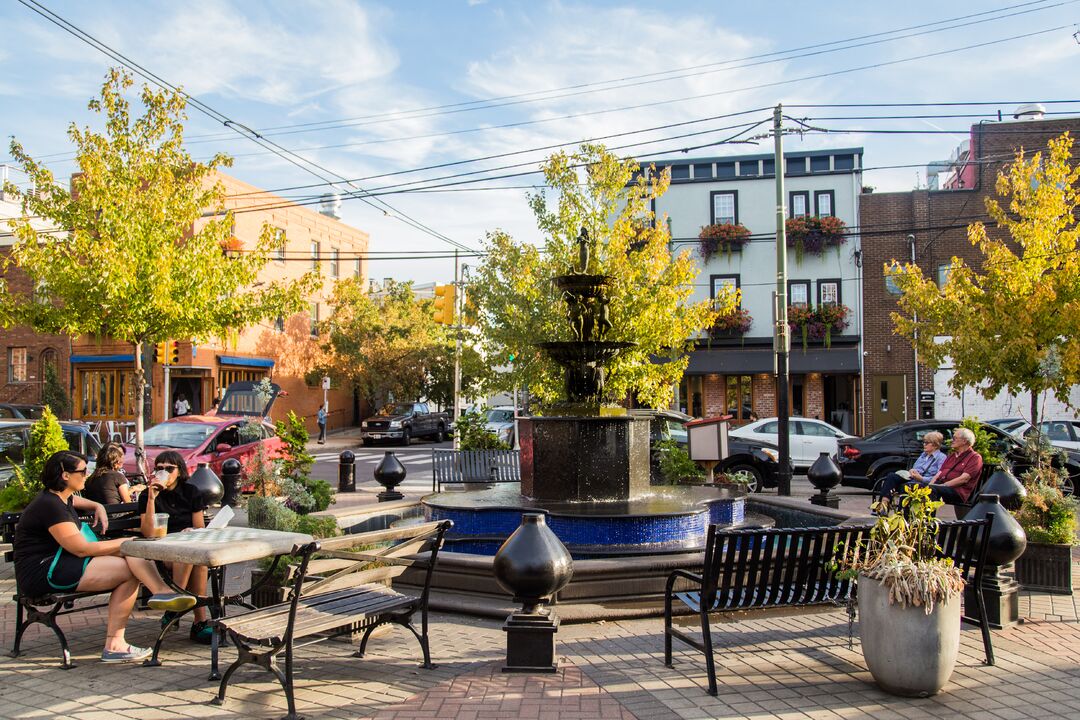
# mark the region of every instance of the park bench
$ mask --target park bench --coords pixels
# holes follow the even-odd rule
[[[487,484],[520,482],[520,456],[518,450],[466,450],[432,449],[433,478],[433,492],[442,492],[442,484]]]
[[[287,720],[297,720],[294,697],[293,672],[294,652],[297,648],[347,633],[362,632],[360,647],[353,657],[363,657],[372,631],[378,626],[390,623],[404,626],[418,639],[423,657],[422,668],[432,668],[428,636],[428,601],[433,573],[445,534],[453,524],[450,520],[409,527],[342,536],[295,547],[294,552],[300,559],[288,598],[285,602],[216,621],[216,625],[227,633],[239,652],[238,658],[224,673],[214,704],[223,705],[229,681],[238,668],[246,664],[254,664],[272,673],[283,687],[288,705]],[[421,570],[426,578],[419,595],[408,595],[394,590],[390,581],[411,568]],[[419,611],[421,618],[419,631],[413,624],[412,618]],[[284,672],[278,665],[277,658],[284,652]],[[315,571],[324,576],[313,582]],[[350,550],[358,546],[365,550]]]
[[[66,636],[56,621],[57,617],[87,610],[106,607],[108,603],[90,604],[76,604],[76,601],[101,595],[107,596],[112,591],[92,592],[58,592],[36,597],[23,595],[17,587],[13,599],[16,604],[16,622],[15,635],[11,656],[16,658],[20,653],[21,640],[26,629],[34,623],[40,623],[51,629],[56,635],[61,645],[62,657],[61,669],[73,668]],[[109,519],[107,537],[115,537],[138,531],[139,524],[138,503],[123,503],[104,506]],[[0,518],[0,536],[4,545],[4,560],[13,563],[16,555],[13,547],[15,528],[22,513],[4,513]],[[83,521],[93,521],[91,516],[80,516]]]
[[[715,524],[708,531],[702,573],[676,570],[668,577],[665,595],[665,665],[672,667],[672,639],[676,638],[705,654],[710,695],[718,694],[709,613],[714,612],[830,604],[847,606],[850,613],[854,614],[855,582],[835,573],[832,562],[842,545],[862,542],[869,537],[870,525],[782,529],[726,530]],[[938,537],[941,557],[951,557],[970,587],[980,588],[991,520],[941,522]],[[980,624],[988,666],[994,663],[991,641],[982,592],[974,592],[978,606],[977,616],[966,607],[962,621]],[[700,616],[701,640],[672,626],[675,600]],[[684,587],[676,590],[677,581]]]

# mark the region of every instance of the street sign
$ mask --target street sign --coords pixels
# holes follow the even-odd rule
[[[327,375],[322,378],[321,388],[325,391],[330,389],[330,384],[331,380]]]

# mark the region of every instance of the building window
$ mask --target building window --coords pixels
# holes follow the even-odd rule
[[[703,376],[699,375],[685,375],[680,385],[680,407],[681,411],[694,417],[703,417]]]
[[[268,376],[268,371],[260,369],[221,369],[219,372],[219,387],[223,389],[227,388],[232,384],[238,382],[259,382]]]
[[[693,168],[694,179],[711,179],[713,175],[713,167],[711,163],[705,163],[703,164],[695,164]]]
[[[937,269],[937,283],[939,287],[944,287],[948,281],[951,268],[951,264],[945,264],[943,265],[939,265]]]
[[[274,330],[279,333],[283,333],[285,325],[283,316],[279,315],[274,319]]]
[[[800,306],[804,307],[809,305],[809,300],[810,282],[803,280],[790,280],[788,286],[788,304],[794,306]]]
[[[690,180],[690,165],[673,165],[671,168],[671,180]]]
[[[286,258],[285,251],[285,231],[281,228],[273,228],[273,236],[275,245],[274,252],[274,259],[279,262],[284,262]]]
[[[806,217],[809,213],[809,191],[797,191],[790,193],[789,200],[789,217]]]
[[[719,224],[723,223],[738,224],[737,191],[715,191],[710,193],[712,209],[711,218],[711,224]]]
[[[8,347],[8,376],[7,381],[10,383],[23,382],[27,382],[28,378],[27,363],[27,347]]]
[[[727,414],[732,415],[735,420],[744,422],[752,420],[752,376],[731,375],[725,377],[726,385],[726,394]]]
[[[354,278],[359,279],[361,276],[361,259],[358,257],[354,259],[353,276]]]
[[[829,172],[831,169],[830,155],[825,155],[823,156],[813,156],[810,158],[811,162],[811,172],[817,173],[820,172]]]
[[[892,275],[885,275],[885,286],[887,294],[896,295],[901,294],[901,291],[894,278]],[[890,266],[890,270],[897,270],[900,268],[900,264],[894,260]],[[939,269],[939,279],[940,277],[940,267]]]
[[[316,241],[311,241],[311,253],[312,269],[319,270],[320,247],[320,243]]]
[[[318,329],[319,317],[319,303],[312,303],[310,311],[310,335],[313,337],[317,337],[319,333]]]
[[[76,400],[81,420],[115,420],[134,419],[136,413],[135,406],[134,388],[130,380],[132,373],[131,368],[117,368],[113,369],[81,370],[77,374]]]
[[[825,305],[839,305],[841,302],[841,283],[839,279],[818,280],[818,304],[822,306]]]
[[[710,275],[711,294],[710,297],[715,298],[720,295],[724,287],[729,287],[734,290],[738,290],[740,286],[740,275]]]
[[[822,217],[834,215],[834,199],[835,193],[831,190],[826,191],[817,191],[814,193],[815,205],[815,214]]]
[[[734,162],[722,162],[716,164],[716,178],[731,178],[736,177],[736,167]]]
[[[339,277],[339,257],[340,259],[339,249],[335,248],[331,248],[330,267],[330,275],[333,279]]]

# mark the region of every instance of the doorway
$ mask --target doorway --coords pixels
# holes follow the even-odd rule
[[[906,375],[879,375],[874,377],[872,384],[871,416],[873,421],[873,429],[877,430],[896,423],[903,422],[906,418]]]
[[[167,410],[169,418],[175,416],[175,404],[182,395],[187,401],[190,409],[188,414],[201,415],[204,411],[202,385],[202,377],[172,377],[171,382],[171,397]]]
[[[846,374],[840,375],[823,375],[823,405],[824,419],[841,431],[848,434],[855,434],[858,426],[858,401],[856,397],[858,376]]]

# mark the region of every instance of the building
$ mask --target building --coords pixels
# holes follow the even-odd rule
[[[777,414],[773,341],[776,264],[776,217],[774,156],[765,154],[659,162],[671,169],[672,182],[668,192],[653,203],[658,220],[667,217],[675,251],[690,246],[701,267],[692,301],[714,298],[721,287],[729,284],[742,291],[741,309],[752,319],[749,329],[716,329],[697,340],[676,401],[679,408],[695,416],[714,416],[728,411],[740,421]],[[859,405],[861,285],[858,197],[861,190],[862,148],[849,148],[785,153],[785,189],[789,218],[836,217],[850,229],[839,242],[815,253],[812,246],[788,249],[788,304],[804,312],[826,307],[845,310],[845,320],[829,333],[828,340],[809,323],[805,348],[801,326],[793,329],[789,391],[791,414],[816,417],[853,427]],[[750,232],[744,245],[703,256],[699,236],[705,225],[736,224]]]
[[[934,416],[956,418],[972,414],[984,418],[1018,415],[1030,406],[1027,397],[1002,396],[988,401],[972,389],[955,393],[947,386],[952,374],[948,367],[934,368],[920,364],[910,343],[894,333],[890,313],[897,309],[897,288],[884,277],[884,266],[894,261],[915,263],[942,283],[953,256],[978,267],[982,255],[967,239],[967,225],[977,221],[991,222],[985,210],[985,198],[995,196],[996,175],[1021,147],[1033,151],[1045,149],[1047,141],[1065,131],[1080,132],[1080,118],[1044,119],[1020,107],[1013,121],[973,124],[970,134],[946,160],[928,164],[928,188],[905,192],[862,194],[860,199],[865,275],[863,294],[866,318],[864,325],[866,404],[866,432],[909,419]],[[1052,414],[1066,408],[1051,403],[1046,408]]]
[[[199,344],[180,337],[167,342],[166,358],[154,357],[153,347],[145,350],[144,365],[150,365],[150,421],[156,423],[172,416],[175,402],[183,395],[195,413],[208,411],[231,381],[271,378],[287,393],[274,404],[273,416],[280,419],[291,410],[307,420],[309,429],[315,429],[315,415],[324,396],[320,378],[308,376],[321,357],[316,323],[328,315],[327,301],[337,280],[352,277],[366,284],[365,254],[369,244],[368,234],[339,221],[335,198],[325,198],[320,211],[301,206],[219,172],[218,180],[224,184],[227,208],[234,211],[234,247],[255,243],[265,223],[285,234],[286,244],[265,266],[260,277],[267,282],[298,277],[312,269],[320,268],[325,285],[310,301],[309,309],[286,319],[282,317]],[[64,339],[58,351],[60,368],[70,367],[67,377],[73,398],[73,417],[87,422],[135,419],[136,400],[130,390],[134,356],[130,345],[86,337]],[[29,330],[17,328],[1,331],[9,357],[22,346],[29,357],[39,357],[58,340],[37,336]],[[352,424],[362,412],[350,390],[331,389],[328,394],[330,428]],[[40,385],[21,395],[28,402],[37,402],[40,397]]]

